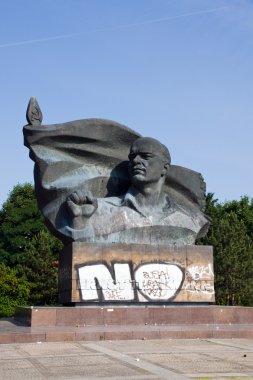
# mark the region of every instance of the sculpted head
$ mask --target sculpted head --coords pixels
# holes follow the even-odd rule
[[[129,158],[129,172],[131,180],[134,185],[143,184],[149,184],[161,182],[162,183],[164,182],[171,160],[169,152],[167,148],[157,140],[152,138],[146,137],[141,137],[136,140],[132,145],[130,149]]]

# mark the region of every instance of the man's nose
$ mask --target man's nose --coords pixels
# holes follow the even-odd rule
[[[140,163],[141,161],[141,157],[139,155],[135,155],[135,157],[133,159],[133,163]]]

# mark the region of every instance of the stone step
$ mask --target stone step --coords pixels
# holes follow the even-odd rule
[[[111,340],[128,340],[137,339],[141,340],[158,339],[208,339],[215,338],[220,339],[243,338],[253,338],[253,324],[188,324],[166,325],[117,325],[77,326],[30,327],[19,324],[12,320],[6,321],[0,320],[0,343],[13,343],[44,342],[71,341],[88,341]]]
[[[107,306],[99,306],[53,307],[18,307],[15,316],[15,320],[32,327],[47,326],[76,326],[127,325],[172,325],[219,324],[253,324],[253,308],[249,307],[227,306],[213,306],[208,305],[202,306],[188,306],[184,305],[176,306],[172,306],[168,305],[130,306],[119,306],[115,305]]]

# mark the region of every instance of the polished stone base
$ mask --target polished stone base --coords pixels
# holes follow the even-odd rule
[[[28,342],[75,341],[134,339],[206,339],[217,338],[221,339],[240,338],[253,338],[253,308],[247,307],[196,306],[168,306],[162,307],[158,306],[146,307],[142,306],[130,307],[91,307],[18,307],[15,318],[15,322],[2,332],[0,327],[0,343]]]
[[[253,324],[253,308],[247,307],[213,306],[167,306],[150,306],[146,307],[142,306],[120,307],[98,307],[100,306],[84,307],[18,307],[15,316],[15,320],[26,324],[32,327],[45,326],[74,326],[105,326],[112,325],[116,326],[147,325],[153,326],[160,325],[190,325],[205,324],[209,325],[220,324]]]
[[[132,244],[100,244],[72,243],[61,252],[59,263],[59,303],[66,304],[122,304],[128,305],[135,304],[149,304],[156,303],[160,304],[183,303],[215,303],[213,264],[213,257],[212,246],[177,246],[173,247]]]

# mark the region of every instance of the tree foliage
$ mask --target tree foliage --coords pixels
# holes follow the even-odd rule
[[[51,234],[44,225],[44,222],[38,207],[33,186],[29,184],[15,186],[5,203],[4,203],[0,212],[0,263],[4,264],[16,270],[16,274],[21,278],[26,278],[29,291],[28,304],[35,305],[51,304],[57,302],[57,274],[58,256],[59,252],[62,248],[62,243]],[[3,293],[0,288],[0,295]]]
[[[226,305],[238,305],[253,306],[253,202],[248,197],[244,197],[239,201],[227,202],[223,204],[219,204],[212,194],[208,194],[207,199],[206,213],[212,218],[211,226],[207,236],[200,241],[199,244],[212,245],[214,249],[214,263],[216,303]]]
[[[0,261],[8,265],[13,266],[17,263],[18,257],[23,254],[27,245],[34,235],[45,229],[43,219],[37,205],[34,190],[31,184],[26,184],[24,185],[18,185],[14,187],[7,200],[3,205],[0,214]]]
[[[30,284],[30,296],[29,301],[34,305],[53,304],[57,303],[57,291],[58,269],[58,254],[62,247],[61,243],[54,238],[48,231],[41,231],[32,238],[26,246],[24,254],[19,258],[17,268],[19,273],[26,276]]]
[[[25,276],[19,276],[17,269],[12,269],[8,267],[3,264],[0,264],[0,317],[6,316],[7,317],[13,315],[15,310],[16,306],[21,305],[26,305],[28,304],[30,289],[29,284]]]

